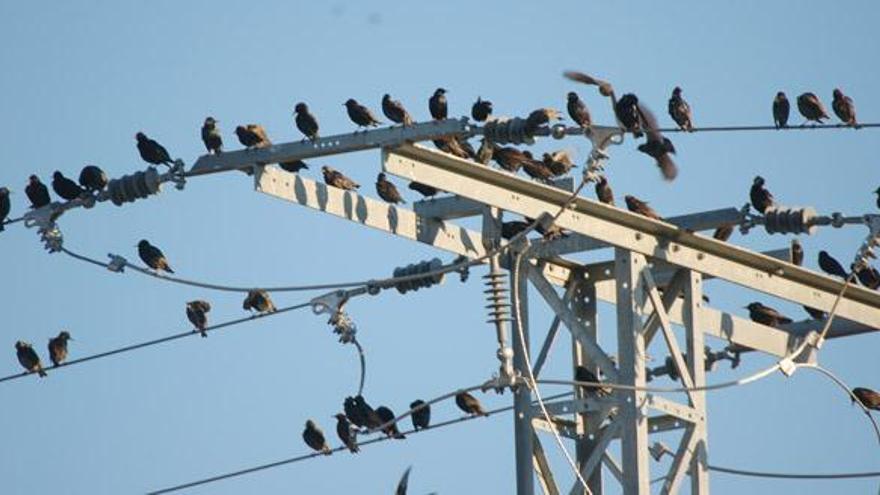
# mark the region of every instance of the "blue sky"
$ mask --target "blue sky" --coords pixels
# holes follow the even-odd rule
[[[327,134],[352,130],[341,103],[351,96],[377,110],[383,92],[403,101],[417,120],[427,118],[427,98],[438,85],[447,88],[452,115],[465,115],[478,95],[492,100],[499,115],[522,115],[540,106],[563,106],[566,91],[579,90],[599,123],[613,122],[603,100],[559,76],[564,69],[577,68],[611,80],[620,91],[635,91],[669,124],[664,108],[671,88],[679,84],[693,107],[696,125],[769,124],[771,98],[780,89],[793,96],[811,89],[829,105],[834,86],[855,98],[862,121],[878,121],[876,2],[843,2],[819,7],[803,3],[633,2],[621,5],[580,2],[186,2],[0,3],[0,63],[5,69],[0,82],[0,183],[14,189],[13,216],[24,212],[26,176],[36,172],[47,182],[56,168],[75,176],[86,162],[100,164],[112,177],[143,169],[132,136],[141,129],[190,164],[203,152],[198,129],[207,114],[218,118],[228,148],[237,148],[232,130],[238,123],[261,122],[276,142],[299,139],[290,115],[294,102],[307,101]],[[304,453],[300,435],[305,419],[315,418],[335,441],[332,416],[358,383],[355,352],[338,344],[321,318],[304,311],[70,368],[46,378],[0,383],[6,434],[0,452],[3,493],[136,493]],[[232,173],[191,180],[183,193],[167,187],[160,196],[119,208],[108,204],[62,217],[66,247],[98,257],[112,251],[134,259],[136,241],[146,237],[162,248],[179,274],[200,280],[243,285],[288,285],[388,276],[394,267],[445,254],[260,195],[242,174]],[[636,194],[667,215],[744,204],[753,175],[761,173],[780,202],[851,214],[873,212],[878,136],[874,130],[856,131],[674,135],[681,175],[668,185],[630,144],[614,150],[608,174],[617,195]],[[199,297],[213,302],[212,322],[240,317],[240,296],[170,285],[134,274],[112,274],[41,249],[36,233],[16,224],[0,234],[6,290],[1,304],[8,358],[0,361],[4,375],[19,370],[12,346],[18,338],[33,342],[42,353],[47,338],[66,328],[73,334],[72,356],[81,356],[187,329],[183,302]],[[367,399],[400,411],[415,398],[428,398],[484,380],[496,368],[494,330],[484,322],[482,288],[476,275],[464,286],[452,278],[439,288],[404,296],[388,293],[349,304],[368,354]],[[787,380],[778,375],[751,386],[710,394],[710,463],[734,467],[801,472],[877,470],[877,446],[866,421],[830,383],[805,371]],[[334,455],[192,490],[196,493],[390,493],[404,467],[413,464],[413,493],[510,493],[513,487],[512,421],[506,415],[366,448],[359,456]],[[853,385],[880,387],[875,334],[827,344],[820,360]],[[876,482],[796,483],[712,476],[716,493],[860,493],[876,489]],[[826,230],[803,240],[809,267],[822,247],[848,260],[865,234],[862,228]],[[801,308],[712,281],[706,288],[716,308],[735,311],[756,298],[802,318]],[[377,151],[313,162],[312,178],[321,164],[329,164],[370,185],[380,165]],[[756,232],[732,241],[756,249],[786,247],[789,239]],[[718,370],[710,381],[731,379],[772,362],[755,354],[734,372]],[[566,377],[568,350],[559,346],[545,376]],[[550,322],[549,311],[533,299],[533,335]],[[544,443],[566,488],[571,478],[549,438]],[[436,407],[434,419],[458,416],[452,403]],[[585,158],[587,144],[574,138],[562,144]],[[311,296],[278,294],[277,305],[295,304]],[[491,407],[507,405],[508,395],[481,397]],[[602,321],[613,324],[611,308],[602,306]],[[560,146],[554,142],[536,145],[537,152]]]

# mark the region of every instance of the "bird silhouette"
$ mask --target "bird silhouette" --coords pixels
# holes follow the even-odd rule
[[[595,193],[600,202],[613,206],[615,204],[613,192],[607,179],[603,174],[596,180],[595,187]]]
[[[806,121],[814,121],[821,124],[823,123],[822,119],[829,119],[830,117],[827,113],[823,105],[817,96],[814,93],[806,92],[798,96],[797,101],[798,111],[805,117]]]
[[[223,145],[220,129],[216,126],[217,122],[213,117],[209,116],[205,118],[205,119],[201,128],[201,138],[209,154],[221,154]]]
[[[790,113],[790,104],[784,92],[779,91],[774,99],[772,107],[772,111],[774,123],[777,129],[787,127],[787,125]]]
[[[296,127],[305,137],[313,141],[317,140],[319,136],[319,125],[317,119],[309,110],[307,104],[301,102],[296,104],[294,110]]]
[[[93,193],[101,191],[106,187],[109,182],[107,174],[99,167],[95,165],[85,165],[81,171],[79,177],[79,184],[88,192]]]
[[[395,185],[387,179],[385,173],[379,173],[377,177],[376,186],[377,192],[381,199],[392,204],[405,203],[407,202],[403,199]]]
[[[773,327],[777,327],[782,324],[787,324],[792,322],[792,320],[778,312],[776,309],[766,306],[758,302],[753,302],[748,305],[745,308],[749,310],[749,315],[751,320],[758,323]]]
[[[5,222],[11,211],[10,192],[8,188],[4,187],[0,187],[0,231],[3,231],[5,227],[4,227],[3,223]]]
[[[22,341],[17,341],[15,347],[18,360],[22,367],[29,373],[37,373],[41,377],[46,377],[47,375],[44,370],[40,361],[39,357],[36,352],[30,344]]]
[[[137,148],[140,155],[143,160],[152,165],[158,165],[163,164],[170,167],[173,165],[173,161],[165,148],[156,141],[147,137],[143,132],[138,132],[135,136],[137,143]]]
[[[383,113],[390,121],[405,126],[409,126],[413,124],[413,120],[405,108],[400,101],[393,100],[389,94],[385,94],[383,97],[381,102]]]
[[[765,179],[760,176],[756,176],[750,189],[749,195],[752,207],[760,213],[764,214],[767,209],[775,206],[775,198],[765,186]]]
[[[354,397],[349,396],[344,399],[343,409],[348,419],[356,426],[363,428],[367,428],[367,418],[364,410],[360,406],[358,400]]]
[[[732,234],[734,230],[734,225],[722,225],[715,229],[713,233],[713,238],[720,241],[725,242],[729,239]]]
[[[474,120],[479,122],[483,122],[487,120],[491,115],[493,111],[493,106],[492,102],[487,100],[482,100],[479,96],[477,100],[473,105],[471,111],[471,115]]]
[[[387,406],[381,406],[376,408],[375,412],[381,420],[381,424],[387,423],[394,420],[395,415]],[[396,422],[384,427],[383,431],[388,436],[397,439],[405,439],[405,435],[400,432]]]
[[[54,171],[53,176],[52,187],[56,194],[67,201],[79,198],[85,194],[85,190],[73,180],[66,177],[59,171]]]
[[[334,416],[337,420],[336,429],[338,437],[351,453],[356,453],[360,451],[356,440],[356,433],[349,422],[345,414],[338,413]]]
[[[47,187],[41,182],[38,176],[34,175],[30,175],[28,184],[25,189],[25,192],[31,204],[31,208],[36,209],[49,205],[51,201]]]
[[[53,367],[56,367],[66,360],[68,355],[68,341],[73,339],[68,331],[62,331],[55,337],[49,339],[48,346],[48,351]]]
[[[405,470],[398,483],[396,488],[395,495],[407,495],[408,485],[409,476],[411,471],[411,466]]]
[[[682,91],[680,87],[675,87],[673,90],[672,95],[668,102],[668,113],[679,127],[682,130],[690,132],[693,131],[692,114],[690,105],[685,101],[681,95]]]
[[[288,161],[279,163],[279,167],[287,172],[296,173],[300,172],[303,169],[309,169],[309,167],[304,161],[300,160],[292,160]]]
[[[648,203],[637,198],[631,195],[626,195],[624,198],[629,211],[657,220],[663,220],[661,216],[652,208],[650,207]]]
[[[331,186],[345,190],[353,190],[357,189],[361,186],[340,172],[326,165],[321,168],[325,183]]]
[[[821,250],[818,255],[818,263],[821,270],[830,275],[839,277],[846,279],[849,275],[843,267],[844,266],[825,250]]]
[[[588,128],[592,125],[590,112],[586,104],[582,101],[577,93],[573,92],[569,92],[567,95],[567,108],[568,114],[574,123],[580,127],[585,129]]]
[[[377,126],[381,123],[372,113],[368,108],[360,104],[355,99],[348,99],[345,104],[349,118],[358,126],[358,129],[373,126]]]
[[[240,143],[248,150],[262,148],[266,148],[272,145],[271,141],[268,137],[267,133],[262,125],[256,124],[238,125],[235,130],[235,133]]]
[[[662,135],[659,129],[659,125],[651,110],[641,103],[636,104],[639,115],[642,128],[646,134],[646,142],[636,147],[639,151],[648,155],[655,159],[655,163],[664,179],[668,181],[672,181],[677,177],[678,169],[671,155],[677,153],[671,141]]]
[[[501,168],[510,172],[517,172],[529,158],[523,151],[513,147],[503,147],[495,146],[493,152],[492,158]]]
[[[868,388],[856,387],[851,391],[865,408],[872,410],[880,411],[880,393]],[[856,399],[852,399],[853,404]]]
[[[880,288],[880,272],[874,267],[867,265],[859,267],[852,263],[851,270],[855,272],[860,283],[864,286],[873,290]]]
[[[614,105],[615,114],[618,120],[625,131],[632,132],[635,138],[642,137],[642,123],[639,108],[639,101],[637,95],[630,93],[626,93]]]
[[[201,300],[195,300],[186,303],[186,314],[188,319],[194,326],[196,331],[200,333],[202,337],[207,337],[207,333],[206,329],[208,321],[207,318],[207,314],[211,309],[211,305],[207,301]]]
[[[792,239],[790,246],[789,255],[789,262],[797,266],[802,266],[804,257],[804,253],[802,245],[798,239]]]
[[[421,183],[416,181],[411,181],[408,188],[415,191],[419,192],[422,196],[427,197],[432,197],[439,193],[439,190],[429,185]]]
[[[540,108],[530,113],[525,122],[524,127],[524,132],[528,135],[532,135],[542,126],[550,123],[551,120],[562,120],[562,115],[560,111],[552,108]]]
[[[330,448],[327,444],[323,432],[313,420],[307,420],[302,436],[306,444],[315,451],[320,452],[326,455],[330,455],[332,452]]]
[[[265,314],[277,311],[277,309],[271,299],[267,291],[260,289],[254,289],[249,291],[243,302],[243,309],[247,311],[257,311],[258,313]]]
[[[853,100],[848,96],[844,95],[840,89],[836,88],[833,92],[833,96],[832,109],[837,116],[843,123],[853,127],[858,127],[856,116],[856,110]]]
[[[433,94],[429,99],[429,110],[433,119],[438,120],[442,120],[446,119],[448,115],[448,111],[446,95],[447,90],[443,88],[437,88]]]
[[[559,150],[551,153],[544,153],[542,157],[543,163],[549,168],[553,175],[557,177],[567,174],[575,165],[568,151],[563,150]]]
[[[430,405],[421,400],[415,400],[410,405],[410,409],[413,410],[411,417],[414,430],[419,431],[417,430],[429,428],[431,411]]]
[[[147,240],[143,239],[137,244],[139,257],[149,267],[158,272],[164,271],[170,273],[174,273],[162,251],[158,247],[151,245]]]
[[[461,392],[455,395],[455,401],[458,407],[467,414],[474,416],[478,415],[483,416],[488,416],[488,413],[483,408],[479,400],[469,393],[467,392]]]

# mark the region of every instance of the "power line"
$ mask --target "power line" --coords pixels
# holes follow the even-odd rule
[[[708,469],[713,471],[743,476],[782,479],[819,480],[851,479],[880,477],[880,471],[870,472],[834,473],[813,474],[803,473],[790,473],[764,472],[736,469],[712,465],[708,465]]]
[[[809,125],[777,127],[773,125],[745,125],[717,126],[695,127],[690,131],[686,131],[679,128],[663,128],[657,130],[665,133],[684,132],[728,132],[751,131],[786,131],[809,130],[848,129],[858,130],[862,128],[875,128],[880,127],[880,123],[866,123],[864,124],[859,124],[854,128],[847,124],[821,124]]]

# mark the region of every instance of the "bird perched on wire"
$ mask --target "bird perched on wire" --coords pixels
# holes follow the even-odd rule
[[[376,186],[376,190],[381,199],[389,203],[394,204],[402,203],[405,204],[406,202],[402,197],[395,185],[387,179],[385,173],[379,173],[375,184]]]
[[[395,495],[406,495],[408,488],[408,481],[411,470],[411,466],[405,470],[399,481],[395,491]]]
[[[805,125],[809,121],[814,121],[821,124],[823,123],[822,119],[829,119],[830,117],[827,113],[823,105],[817,96],[814,93],[806,92],[798,96],[797,101],[798,110],[806,119]]]
[[[433,94],[429,99],[429,110],[433,119],[438,120],[443,120],[447,118],[448,114],[447,100],[445,95],[447,91],[443,88],[437,88]]]
[[[221,154],[223,145],[221,131],[217,126],[217,121],[211,116],[205,117],[205,119],[201,128],[201,138],[207,150],[208,154]]]
[[[632,132],[635,138],[640,138],[642,135],[642,122],[639,107],[639,101],[637,95],[630,93],[626,93],[615,103],[614,107],[615,115],[625,131]]]
[[[821,270],[830,275],[839,277],[846,279],[849,275],[843,267],[843,265],[826,251],[825,250],[821,250],[818,255],[818,263]]]
[[[79,198],[85,194],[85,190],[74,181],[66,177],[59,171],[54,171],[53,176],[52,187],[56,194],[66,200],[73,200]]]
[[[366,106],[360,104],[354,99],[349,98],[344,104],[347,109],[348,116],[358,127],[358,129],[373,126],[377,126],[381,123]]]
[[[658,123],[652,112],[645,105],[638,103],[637,107],[642,124],[642,128],[646,134],[647,138],[646,142],[638,146],[639,151],[652,157],[665,180],[670,181],[674,180],[677,176],[678,172],[677,166],[671,157],[676,151],[671,141],[660,133]]]
[[[137,148],[142,159],[148,163],[154,165],[163,164],[170,167],[174,164],[167,150],[160,144],[156,141],[147,137],[143,132],[138,132],[135,136],[137,143]]]
[[[162,251],[157,247],[150,244],[148,240],[143,239],[137,244],[139,257],[149,267],[158,272],[164,271],[170,273],[174,273]]]
[[[73,340],[69,332],[65,331],[61,331],[56,337],[50,338],[47,346],[51,362],[53,363],[53,367],[59,366],[62,362],[66,360],[68,355],[68,341]]]
[[[381,406],[376,408],[375,412],[381,420],[381,424],[384,424],[394,420],[395,415],[391,409],[385,406]],[[389,437],[397,439],[405,439],[405,435],[400,432],[395,422],[383,428],[383,432]]]
[[[439,193],[438,189],[426,184],[415,181],[411,181],[408,188],[415,191],[419,192],[423,196],[429,198],[434,196]]]
[[[543,125],[549,124],[553,120],[562,120],[563,118],[562,113],[558,110],[551,108],[540,108],[530,113],[525,122],[524,127],[524,132],[528,135],[532,135]]]
[[[534,159],[530,151],[524,151],[523,154],[528,158],[523,163],[523,171],[530,177],[540,182],[549,183],[550,179],[554,177],[554,174],[550,167],[543,162]]]
[[[856,111],[853,100],[848,96],[844,95],[840,89],[836,88],[833,91],[833,97],[832,108],[834,112],[843,123],[853,127],[858,127],[856,116]]]
[[[256,311],[263,314],[277,311],[276,307],[272,301],[267,291],[260,289],[254,289],[249,291],[243,302],[243,309],[247,311]]]
[[[343,408],[346,416],[354,426],[363,428],[367,427],[367,421],[365,413],[359,406],[359,404],[355,397],[348,396],[344,399]]]
[[[873,267],[868,265],[863,266],[859,269],[855,264],[851,264],[851,268],[856,274],[860,283],[864,286],[873,290],[880,288],[880,271]]]
[[[574,92],[569,92],[567,95],[567,111],[570,118],[580,127],[586,129],[591,127],[591,116],[588,108],[584,102],[580,98],[578,94]]]
[[[359,188],[361,186],[340,172],[326,165],[321,168],[325,183],[331,186],[345,190],[351,191]]]
[[[338,413],[334,416],[337,420],[336,429],[338,436],[344,445],[348,448],[351,453],[359,453],[359,448],[356,439],[356,434],[345,414]]]
[[[235,130],[235,133],[240,143],[248,150],[268,147],[272,145],[271,141],[268,137],[267,133],[262,125],[256,124],[238,125]]]
[[[673,89],[671,97],[668,102],[668,110],[669,114],[681,130],[690,132],[693,131],[692,116],[691,106],[685,101],[681,95],[682,91],[680,87],[677,86]]]
[[[395,123],[400,124],[405,127],[413,124],[413,120],[400,101],[391,99],[390,95],[385,93],[381,101],[383,114],[391,121]]]
[[[30,344],[22,341],[17,341],[15,345],[18,360],[22,367],[30,373],[38,373],[41,378],[47,376],[42,366],[42,364],[36,352]]]
[[[421,400],[415,400],[410,405],[410,409],[413,410],[411,417],[414,430],[418,431],[419,430],[428,428],[430,423],[430,418],[431,412],[430,405]]]
[[[10,213],[11,209],[10,192],[8,188],[4,187],[0,187],[0,231],[4,231],[4,227],[3,223],[7,218]]]
[[[607,179],[604,175],[600,175],[596,181],[595,186],[595,193],[600,202],[614,206],[615,202],[613,192]]]
[[[729,239],[732,234],[734,230],[734,225],[722,225],[715,229],[713,233],[713,238],[720,241],[725,242]]]
[[[492,102],[487,100],[482,100],[479,96],[477,100],[473,105],[471,111],[471,115],[474,120],[479,122],[483,122],[487,120],[491,115],[493,111],[493,106]]]
[[[320,452],[326,455],[330,455],[332,452],[330,448],[327,444],[323,432],[313,420],[307,420],[304,430],[302,434],[303,439],[308,446],[317,452]]]
[[[657,220],[663,220],[661,216],[652,208],[650,207],[648,203],[637,198],[631,195],[626,195],[625,200],[628,210],[635,213]]]
[[[797,266],[802,266],[804,255],[803,247],[798,239],[792,239],[790,246],[789,253],[789,262]]]
[[[95,165],[87,165],[83,167],[79,176],[79,184],[88,192],[93,193],[101,191],[106,187],[109,182],[107,174],[99,167]]]
[[[31,204],[31,208],[37,209],[50,204],[51,200],[49,194],[48,189],[41,181],[37,175],[30,175],[28,184],[25,189],[25,192]]]
[[[544,153],[542,157],[543,163],[550,169],[554,176],[561,176],[567,174],[575,165],[568,151],[564,150],[559,150],[551,153]]]
[[[783,315],[775,309],[764,305],[759,302],[753,302],[744,307],[749,310],[750,319],[755,322],[772,327],[777,327],[782,324],[787,324],[792,322],[791,319]]]
[[[775,206],[775,200],[773,195],[765,186],[765,179],[760,176],[756,176],[753,180],[749,195],[751,204],[754,209],[763,215],[768,208]]]
[[[309,167],[304,161],[300,160],[293,160],[285,162],[280,162],[279,167],[288,172],[297,173],[303,169],[309,169]]]
[[[355,402],[355,406],[359,411],[359,415],[363,417],[365,427],[371,430],[377,428],[383,424],[382,419],[375,409],[372,408],[362,395],[358,395],[354,397]]]
[[[777,129],[787,127],[787,125],[790,113],[790,104],[784,92],[778,91],[773,101],[772,108],[772,112],[774,123]]]
[[[494,146],[492,159],[503,169],[514,173],[518,171],[529,158],[524,152],[516,148],[507,146],[507,147]]]
[[[456,404],[461,410],[470,415],[475,416],[479,415],[484,416],[488,416],[488,413],[483,408],[479,400],[469,393],[467,391],[456,394],[455,399]]]
[[[868,388],[857,387],[852,390],[852,393],[866,409],[880,411],[880,393]],[[855,399],[851,399],[854,404]]]
[[[194,331],[198,331],[202,337],[207,337],[207,333],[206,329],[208,321],[207,318],[207,314],[211,309],[211,305],[207,301],[201,300],[195,300],[186,303],[186,314],[189,321],[194,325],[195,329]]]
[[[319,125],[315,116],[310,112],[306,103],[300,102],[294,106],[295,124],[298,129],[305,137],[312,141],[318,140],[319,134]]]

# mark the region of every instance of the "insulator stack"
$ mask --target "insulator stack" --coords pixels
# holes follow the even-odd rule
[[[394,285],[401,294],[411,291],[415,291],[421,288],[427,288],[443,282],[446,274],[440,273],[424,277],[416,278],[398,282]],[[432,272],[441,268],[443,264],[440,259],[435,258],[431,260],[396,268],[393,272],[393,277],[404,277]]]
[[[509,291],[506,285],[507,278],[503,272],[494,270],[483,277],[486,281],[487,290],[483,290],[489,304],[486,307],[489,317],[487,323],[498,324],[496,323],[511,321],[510,310],[511,305],[509,301]]]
[[[533,144],[535,141],[533,137],[526,132],[526,119],[518,118],[491,121],[486,123],[483,128],[483,136],[488,140],[500,144]]]
[[[121,206],[125,203],[133,202],[158,193],[160,189],[160,180],[158,171],[155,168],[151,167],[144,171],[140,171],[133,174],[124,176],[118,179],[114,179],[110,181],[107,187],[107,191],[110,199],[115,206]]]
[[[799,208],[772,207],[765,210],[764,214],[763,223],[766,231],[770,234],[780,233],[787,234],[812,234],[816,228],[811,222],[817,215],[815,210],[811,207]]]

